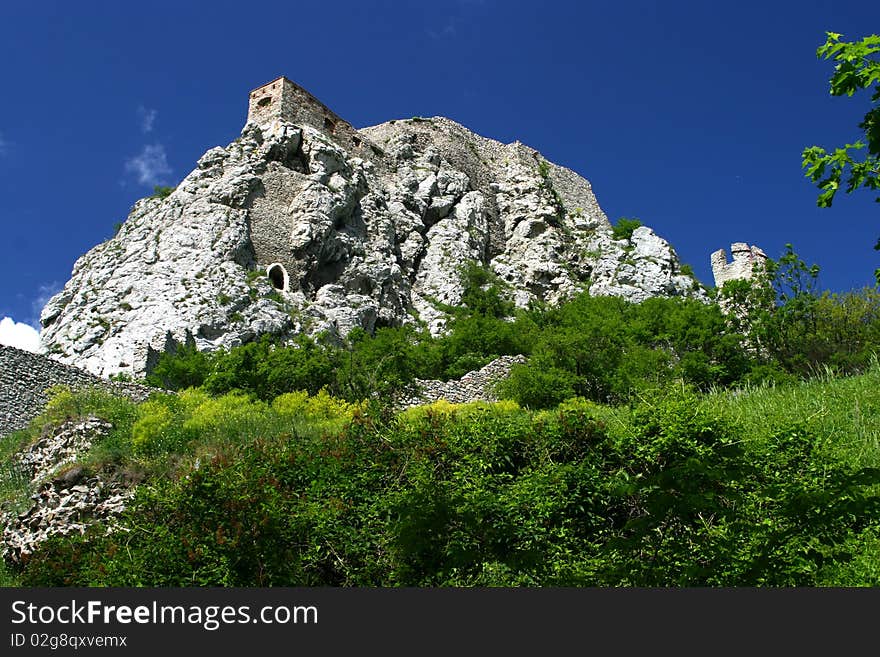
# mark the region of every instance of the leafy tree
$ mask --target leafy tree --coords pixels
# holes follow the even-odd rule
[[[780,380],[779,373],[808,377],[829,368],[840,375],[863,371],[868,366],[880,343],[880,295],[874,288],[840,294],[820,293],[818,285],[819,266],[807,264],[795,253],[791,244],[787,244],[785,253],[777,260],[768,259],[763,269],[751,281],[728,281],[719,292],[720,299],[730,311],[728,319],[732,330],[746,335],[751,353],[762,363],[749,378]]]
[[[825,43],[817,49],[817,56],[837,63],[830,81],[830,93],[834,96],[853,96],[855,92],[864,89],[874,89],[871,97],[872,107],[865,115],[858,127],[864,132],[863,138],[830,153],[818,146],[807,147],[802,154],[802,164],[807,176],[822,190],[816,203],[821,207],[830,207],[845,175],[847,194],[861,187],[880,191],[880,35],[870,35],[859,41],[848,42],[840,40],[842,35],[827,31]],[[862,160],[856,159],[854,152],[863,149],[868,150]],[[880,268],[874,273],[880,283]],[[880,239],[874,247],[880,251]]]
[[[154,369],[146,377],[146,383],[153,386],[173,390],[181,390],[191,387],[197,387],[202,385],[210,372],[211,366],[211,355],[198,350],[194,344],[180,346],[175,353],[162,353]]]
[[[465,288],[462,298],[462,303],[468,310],[467,315],[479,315],[498,318],[510,317],[516,308],[512,302],[504,298],[504,283],[491,270],[473,263],[469,263],[464,270],[464,278]]]

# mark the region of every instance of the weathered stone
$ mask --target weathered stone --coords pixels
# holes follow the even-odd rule
[[[101,522],[107,531],[115,530],[115,526],[108,518],[124,510],[124,503],[133,493],[133,489],[118,481],[102,481],[100,477],[90,477],[83,484],[84,468],[76,465],[65,470],[64,466],[89,448],[94,441],[106,435],[112,428],[110,424],[97,418],[88,418],[63,423],[22,452],[14,456],[12,466],[30,477],[32,487],[41,489],[31,497],[33,505],[23,513],[0,512],[0,526],[2,533],[0,544],[0,556],[12,562],[18,562],[48,538],[75,532],[83,533],[90,526]]]
[[[447,381],[416,379],[414,391],[398,400],[398,407],[407,408],[437,401],[442,399],[452,403],[467,403],[477,401],[493,402],[499,400],[494,389],[497,383],[509,376],[512,366],[526,362],[526,358],[520,354],[516,356],[501,356],[479,369],[467,373],[459,379]]]
[[[394,121],[357,131],[290,80],[280,78],[250,92],[248,121],[239,138],[224,148],[211,148],[169,196],[139,200],[116,236],[80,257],[65,288],[48,302],[41,317],[43,350],[54,358],[105,377],[122,371],[139,377],[151,368],[160,354],[190,343],[203,351],[236,346],[268,333],[282,339],[326,331],[341,337],[357,326],[365,329],[422,322],[434,335],[446,330],[446,307],[460,305],[464,289],[463,270],[469,262],[488,266],[508,284],[510,298],[522,308],[535,299],[558,304],[582,290],[640,301],[651,296],[686,295],[706,300],[703,292],[682,270],[672,247],[646,227],[638,228],[629,240],[616,240],[588,182],[570,170],[545,161],[538,152],[518,142],[506,145],[480,136],[445,118]]]
[[[727,255],[724,249],[720,249],[712,253],[710,260],[716,287],[721,288],[724,283],[733,280],[749,280],[766,265],[767,256],[760,248],[740,242],[731,244],[732,262],[727,263]]]

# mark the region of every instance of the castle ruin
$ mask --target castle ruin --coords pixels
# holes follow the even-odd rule
[[[274,122],[279,121],[301,126],[309,126],[321,132],[348,151],[358,154],[366,154],[362,149],[370,146],[376,155],[378,150],[364,139],[353,126],[337,115],[320,101],[307,91],[284,76],[280,77],[250,91],[247,122],[256,124],[262,127],[271,126]]]
[[[758,246],[750,246],[746,243],[739,242],[731,244],[732,263],[727,261],[727,255],[725,249],[720,249],[711,254],[711,265],[716,288],[720,289],[726,281],[737,280],[751,280],[756,272],[762,269],[767,259],[766,254]]]
[[[263,191],[256,195],[249,213],[251,237],[257,263],[264,271],[274,287],[283,292],[300,291],[309,272],[301,271],[302,254],[297,249],[311,233],[307,226],[295,223],[297,212],[297,200],[312,184],[302,172],[308,167],[302,163],[301,142],[297,138],[284,166],[273,165],[261,176]],[[247,124],[256,124],[265,134],[287,130],[289,126],[312,128],[321,133],[322,137],[350,154],[369,161],[375,166],[382,167],[382,151],[362,135],[348,122],[341,118],[307,91],[283,75],[249,92]]]

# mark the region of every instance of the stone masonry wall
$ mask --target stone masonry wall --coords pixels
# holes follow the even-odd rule
[[[249,101],[248,122],[266,125],[275,120],[280,119],[300,126],[307,125],[323,133],[349,152],[375,161],[377,157],[381,158],[382,151],[310,93],[287,78],[282,76],[250,92]]]
[[[113,382],[90,374],[80,369],[59,363],[49,358],[0,344],[0,437],[24,427],[44,409],[47,399],[45,389],[55,385],[65,385],[75,388],[96,386],[137,401],[144,401],[155,389],[136,383]],[[501,356],[482,368],[465,374],[461,379],[446,382],[437,380],[415,380],[420,392],[401,401],[401,407],[410,407],[443,399],[453,403],[465,403],[475,401],[497,401],[493,388],[496,383],[509,375],[513,365],[526,362],[525,356]]]
[[[407,408],[437,401],[443,399],[452,403],[466,403],[476,401],[498,401],[493,389],[497,382],[509,376],[512,366],[527,362],[525,356],[502,356],[492,361],[481,369],[469,372],[457,380],[447,381],[417,379],[416,383],[420,392],[402,401],[400,406]]]
[[[726,282],[732,280],[750,280],[753,276],[755,266],[761,267],[767,259],[766,255],[760,248],[743,243],[733,243],[731,246],[732,262],[728,263],[725,249],[721,249],[711,254],[711,265],[716,287],[720,288]]]
[[[47,401],[45,390],[53,385],[67,385],[73,388],[92,386],[99,386],[117,394],[123,395],[138,401],[145,400],[154,389],[134,383],[113,382],[90,374],[77,368],[59,363],[47,357],[0,344],[0,437],[28,426],[29,422],[43,410]]]

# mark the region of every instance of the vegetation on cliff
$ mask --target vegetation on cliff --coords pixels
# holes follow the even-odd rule
[[[874,289],[836,296],[817,292],[816,271],[788,251],[755,286],[728,285],[719,293],[734,310],[726,317],[716,305],[681,299],[651,299],[641,304],[584,295],[556,309],[535,308],[512,315],[500,282],[476,270],[447,337],[432,338],[412,328],[380,329],[374,335],[356,334],[344,345],[304,339],[292,348],[260,342],[214,355],[185,351],[161,361],[153,380],[180,389],[137,404],[101,393],[59,392],[30,430],[5,439],[4,454],[65,418],[94,414],[110,420],[115,428],[79,459],[84,469],[125,471],[143,482],[111,535],[96,527],[83,535],[57,536],[4,575],[7,582],[29,585],[418,586],[582,586],[879,585],[880,579],[880,367],[873,353],[880,341],[880,299]],[[401,412],[390,401],[417,377],[454,377],[503,353],[525,353],[531,358],[501,388],[505,402],[456,405],[441,402]],[[32,490],[4,475],[2,492],[8,501],[26,501]]]

